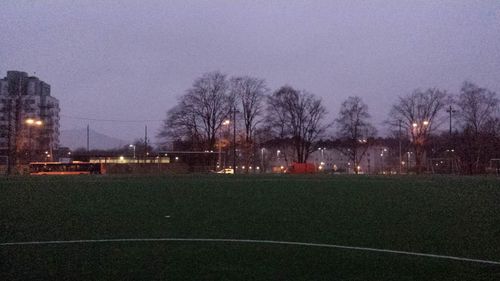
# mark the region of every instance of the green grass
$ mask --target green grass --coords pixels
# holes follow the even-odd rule
[[[447,177],[288,176],[284,175],[264,176],[192,175],[153,177],[121,176],[17,177],[0,179],[0,242],[133,238],[220,238],[291,241],[377,248],[500,261],[500,180],[495,178]],[[199,242],[122,242],[116,243],[0,246],[0,280],[36,280],[59,279],[112,280],[446,280],[500,280],[500,266],[432,258],[327,248],[306,247],[302,246]]]

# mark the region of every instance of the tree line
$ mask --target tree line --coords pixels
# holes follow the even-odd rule
[[[247,76],[230,77],[220,72],[208,72],[195,79],[192,85],[178,100],[177,104],[167,112],[158,136],[162,146],[172,145],[179,150],[202,151],[224,151],[246,167],[258,162],[259,150],[264,147],[275,147],[293,162],[305,163],[320,143],[328,143],[335,149],[344,152],[357,168],[369,147],[380,141],[367,106],[359,96],[348,97],[342,104],[335,120],[327,120],[327,110],[319,97],[305,90],[299,90],[287,84],[273,91],[268,88],[264,79]],[[454,155],[445,155],[459,161],[462,173],[473,174],[485,172],[491,158],[500,158],[500,117],[499,102],[496,93],[469,82],[464,82],[458,94],[451,94],[436,88],[418,89],[406,95],[399,96],[390,109],[386,123],[392,135],[387,138],[397,139],[415,154],[415,172],[422,173],[425,167],[424,159],[452,151]],[[335,130],[334,136],[327,136],[329,127]],[[449,130],[444,129],[449,121]]]

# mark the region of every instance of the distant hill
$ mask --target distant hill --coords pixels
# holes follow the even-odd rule
[[[87,144],[87,130],[85,128],[81,129],[63,130],[60,133],[60,146],[67,147],[73,150],[79,148],[86,148]],[[119,148],[129,143],[123,140],[112,137],[90,130],[89,133],[89,139],[90,149],[108,149]]]

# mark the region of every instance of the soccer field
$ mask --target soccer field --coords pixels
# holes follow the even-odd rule
[[[311,280],[500,280],[500,180],[496,178],[476,177],[444,177],[293,176],[287,175],[247,176],[223,175],[190,175],[186,176],[104,176],[16,177],[0,179],[0,280]]]

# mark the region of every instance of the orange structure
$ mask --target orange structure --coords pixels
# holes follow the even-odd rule
[[[288,168],[289,173],[294,174],[301,174],[314,173],[316,172],[316,168],[314,164],[310,163],[299,163],[295,162]]]

